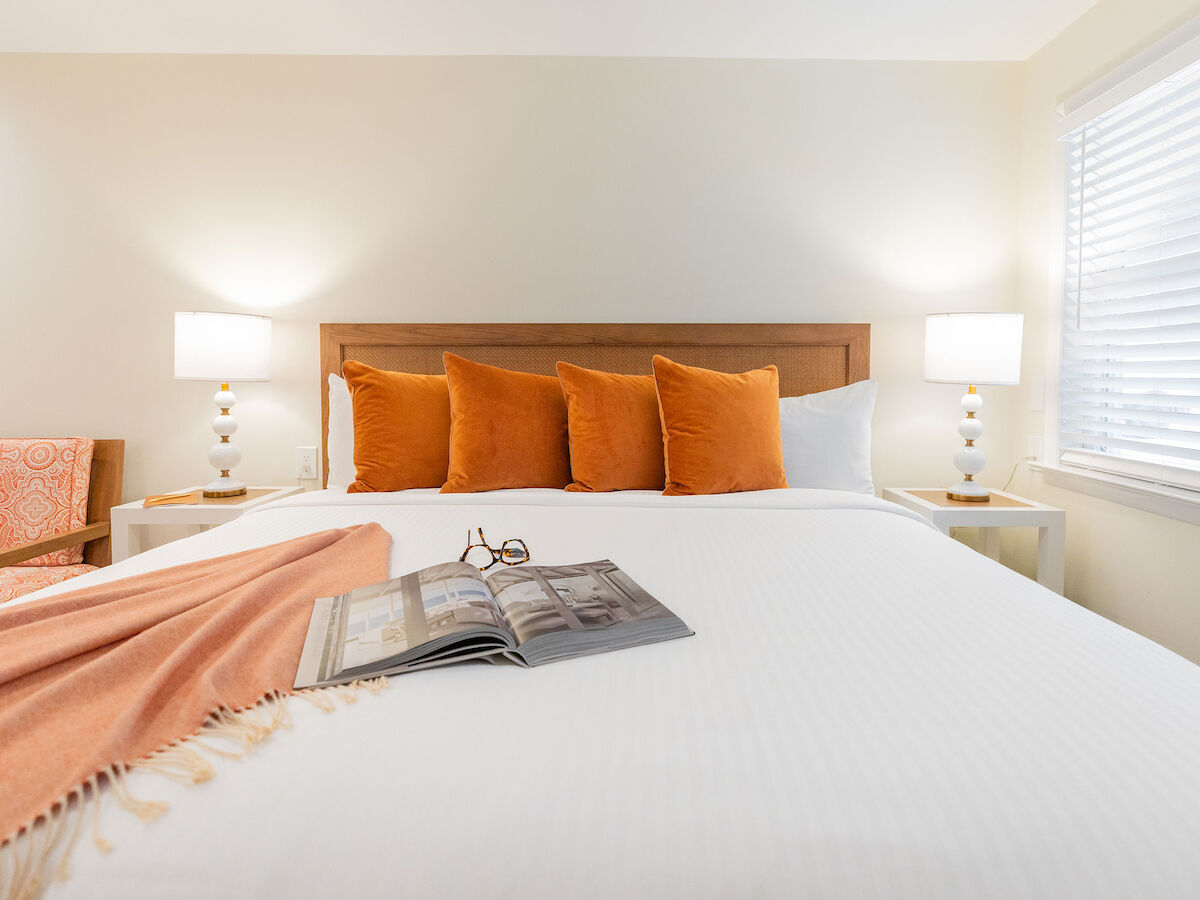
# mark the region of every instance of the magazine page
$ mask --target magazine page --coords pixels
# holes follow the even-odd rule
[[[595,562],[563,566],[510,566],[489,576],[486,581],[519,645],[545,635],[606,628],[623,624],[675,616],[610,560],[600,560]]]
[[[455,562],[438,565],[331,598],[325,598],[316,602],[297,677],[296,686],[340,680],[345,676],[380,672],[396,664],[417,663],[435,657],[449,657],[454,654],[445,648],[471,635],[509,635],[508,627],[478,569],[466,563]],[[513,643],[510,638],[501,642],[492,640],[491,646]],[[470,649],[487,649],[477,640]]]

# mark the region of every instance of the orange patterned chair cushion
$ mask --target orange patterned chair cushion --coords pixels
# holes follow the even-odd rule
[[[8,549],[21,544],[63,533],[86,524],[87,506],[91,463],[94,441],[82,438],[61,439],[0,439],[0,549]],[[77,565],[83,562],[83,543],[65,549],[52,552],[18,564],[23,567]]]
[[[0,604],[37,590],[95,570],[97,567],[85,564],[61,566],[42,566],[38,567],[18,566],[0,567]]]

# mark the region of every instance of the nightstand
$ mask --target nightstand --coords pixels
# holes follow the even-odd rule
[[[1002,491],[992,490],[990,500],[986,502],[965,502],[948,499],[945,489],[906,489],[884,488],[882,498],[920,514],[948,536],[952,527],[968,526],[984,529],[984,554],[995,560],[999,559],[999,527],[1035,527],[1039,529],[1037,579],[1038,583],[1062,595],[1064,579],[1065,527],[1065,511]]]
[[[159,506],[144,508],[142,499],[113,507],[111,511],[112,547],[112,559],[115,564],[131,556],[130,547],[133,528],[140,525],[183,525],[212,527],[235,519],[250,510],[276,500],[302,492],[304,488],[297,486],[282,487],[249,487],[245,495],[223,498],[201,498],[197,504]],[[200,488],[185,489],[200,492]]]

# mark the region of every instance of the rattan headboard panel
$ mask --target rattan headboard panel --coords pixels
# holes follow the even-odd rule
[[[757,346],[717,347],[698,345],[644,346],[601,346],[553,345],[493,347],[462,344],[449,344],[436,347],[420,346],[377,346],[343,345],[342,361],[356,360],[381,369],[428,374],[444,373],[442,352],[449,351],[481,363],[538,374],[556,375],[556,362],[561,360],[592,369],[629,374],[652,374],[652,358],[655,353],[669,356],[674,361],[723,371],[740,372],[773,364],[779,367],[781,396],[794,396],[845,385],[848,367],[848,349],[840,346],[801,347],[789,346]]]
[[[479,362],[527,372],[554,375],[559,360],[594,369],[622,373],[651,374],[653,354],[659,353],[681,363],[737,373],[775,363],[779,370],[781,396],[794,396],[838,387],[869,377],[869,324],[647,324],[625,325],[555,324],[551,325],[377,324],[321,324],[322,471],[327,472],[328,403],[327,374],[340,372],[344,360],[356,360],[381,369],[428,374],[443,373],[442,353],[447,350]]]

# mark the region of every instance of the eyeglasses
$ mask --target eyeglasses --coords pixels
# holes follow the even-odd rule
[[[524,541],[520,539],[511,539],[504,542],[500,549],[494,549],[486,541],[481,528],[476,528],[480,541],[473,544],[470,530],[468,530],[468,544],[460,558],[460,562],[468,562],[483,571],[498,563],[510,566],[517,565],[529,561],[530,553]]]

